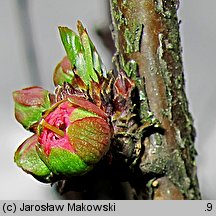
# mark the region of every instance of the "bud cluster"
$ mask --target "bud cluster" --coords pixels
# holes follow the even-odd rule
[[[20,145],[17,150],[14,157],[16,164],[26,172],[32,175],[37,179],[43,182],[51,182],[57,179],[61,179],[84,174],[93,168],[109,150],[110,142],[112,135],[112,130],[109,121],[109,117],[98,104],[102,104],[100,98],[100,85],[106,77],[106,73],[105,68],[97,52],[86,31],[83,27],[78,21],[78,28],[79,36],[71,30],[66,27],[59,27],[60,35],[66,51],[67,55],[57,66],[53,76],[53,80],[57,90],[52,94],[40,87],[35,86],[12,92],[15,105],[15,116],[18,122],[26,129],[34,133],[34,134]],[[99,88],[92,88],[97,85]]]

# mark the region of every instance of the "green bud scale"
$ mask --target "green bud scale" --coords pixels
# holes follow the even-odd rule
[[[46,90],[40,87],[34,86],[35,87],[24,88],[26,89],[18,90],[13,92],[13,98],[15,102],[15,116],[18,122],[22,124],[24,128],[28,129],[26,130],[31,130],[31,127],[39,121],[42,116],[42,113],[46,110],[51,106],[50,97],[50,93]]]

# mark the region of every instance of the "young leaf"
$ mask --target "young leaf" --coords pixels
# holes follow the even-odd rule
[[[90,41],[89,37],[86,31],[82,25],[81,22],[78,21],[77,27],[80,37],[84,50],[84,55],[86,63],[86,69],[88,74],[89,74],[93,81],[97,82],[98,84],[98,77],[94,69],[93,60],[92,49],[91,51]]]
[[[70,29],[66,27],[59,27],[59,30],[62,42],[66,51],[68,58],[70,61],[72,65],[72,67],[76,65],[76,58],[79,53],[82,52],[82,45],[80,39],[77,35],[76,33],[75,33]]]
[[[70,60],[74,73],[78,75],[82,80],[85,84],[86,86],[90,86],[92,82],[99,83],[99,80],[101,76],[105,77],[106,79],[106,71],[105,67],[102,62],[100,57],[98,54],[94,45],[90,39],[86,30],[82,25],[80,21],[78,21],[77,25],[78,33],[79,31],[79,36],[67,27],[59,27],[59,30],[62,42],[66,51],[68,59]]]
[[[79,53],[76,57],[76,66],[77,74],[83,81],[87,86],[90,84],[91,79],[90,75],[87,71],[85,58],[83,53]]]

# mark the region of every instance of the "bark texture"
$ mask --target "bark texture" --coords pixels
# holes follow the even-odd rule
[[[160,128],[152,128],[152,130],[145,134],[142,144],[144,148],[139,163],[139,167],[144,178],[148,181],[134,185],[137,198],[154,199],[201,199],[196,172],[196,165],[195,160],[196,152],[194,146],[195,131],[193,125],[193,121],[188,108],[188,104],[184,89],[185,88],[182,63],[179,30],[179,22],[177,16],[178,0],[110,0],[113,26],[113,35],[117,52],[114,57],[118,72],[123,69],[129,78],[134,80],[138,89],[140,102],[139,115],[144,123],[150,112],[160,123]]]

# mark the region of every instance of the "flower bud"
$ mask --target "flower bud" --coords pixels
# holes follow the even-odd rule
[[[55,86],[59,85],[63,85],[64,82],[66,82],[70,84],[72,83],[74,76],[73,69],[72,71],[72,66],[68,58],[66,57],[64,57],[60,63],[56,66],[53,76],[53,81]]]
[[[81,175],[92,169],[95,164],[101,159],[104,154],[108,151],[111,137],[111,131],[108,123],[106,114],[94,104],[82,98],[75,96],[71,96],[71,97],[52,106],[45,114],[39,124],[38,128],[39,148],[38,152],[43,161],[45,162],[48,167],[54,174],[68,176]]]
[[[26,172],[33,175],[36,178],[41,181],[45,182],[49,182],[49,177],[51,176],[51,172],[50,171],[45,164],[40,158],[37,153],[36,148],[36,144],[37,146],[38,139],[37,135],[33,135],[21,144],[15,153],[14,160],[19,167],[20,167]]]
[[[22,124],[25,129],[30,130],[32,126],[40,120],[42,116],[42,113],[46,110],[51,106],[50,100],[49,93],[48,91],[43,89],[40,87],[35,86],[13,92],[13,98],[15,102],[15,116],[18,122]]]

